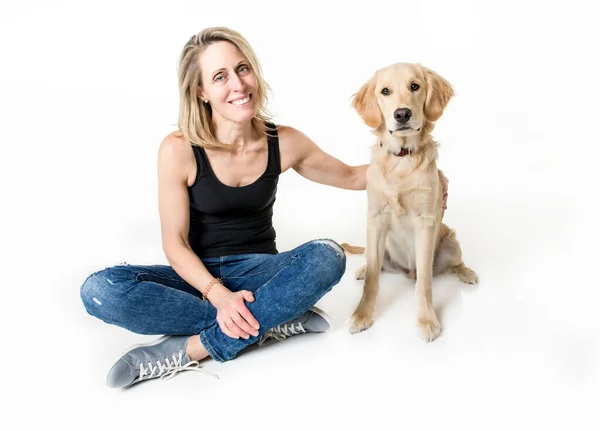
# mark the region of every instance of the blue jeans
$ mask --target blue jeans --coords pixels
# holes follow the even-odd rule
[[[260,324],[258,337],[251,336],[248,340],[230,338],[222,332],[216,320],[217,309],[208,301],[202,300],[200,292],[185,281],[169,266],[158,265],[148,266],[116,265],[90,275],[81,287],[81,298],[88,313],[106,322],[140,334],[195,335],[199,334],[201,342],[212,358],[220,362],[232,359],[243,349],[259,340],[261,336],[271,328],[299,317],[308,310],[338,283],[345,272],[346,258],[343,249],[332,240],[313,240],[290,251],[274,254],[250,254],[203,258],[202,262],[213,276],[220,278],[225,286],[232,291],[248,290],[254,293],[255,302],[245,304]]]

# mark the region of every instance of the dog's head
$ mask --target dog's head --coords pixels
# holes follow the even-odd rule
[[[382,69],[378,70],[370,80],[366,82],[354,97],[352,104],[367,125],[376,129],[380,132],[386,131],[395,136],[407,136],[419,134],[424,128],[438,119],[454,93],[451,85],[437,73],[418,64],[398,63]]]

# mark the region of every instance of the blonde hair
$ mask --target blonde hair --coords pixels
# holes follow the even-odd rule
[[[201,84],[200,56],[209,45],[219,41],[229,42],[236,46],[248,62],[256,77],[257,83],[257,94],[253,95],[257,102],[257,113],[251,121],[253,129],[262,136],[266,135],[268,129],[264,122],[270,121],[271,117],[266,109],[267,101],[267,91],[271,90],[262,76],[261,68],[255,53],[247,41],[239,33],[224,27],[212,27],[203,30],[189,39],[180,54],[178,68],[178,77],[180,97],[180,106],[178,124],[179,129],[187,141],[194,145],[217,148],[229,148],[228,145],[218,142],[215,136],[212,125],[212,109],[209,103],[203,103],[197,91]]]

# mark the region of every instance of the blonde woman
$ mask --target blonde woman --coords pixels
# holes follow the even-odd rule
[[[290,127],[272,124],[266,112],[267,88],[256,56],[247,41],[238,33],[226,28],[208,28],[191,38],[184,46],[179,63],[180,109],[178,131],[164,138],[158,154],[159,204],[163,248],[170,266],[141,266],[119,265],[90,275],[81,287],[82,301],[89,314],[139,334],[168,334],[154,342],[132,348],[117,361],[106,378],[110,387],[126,387],[155,377],[171,377],[180,371],[200,368],[199,361],[209,357],[220,362],[230,360],[248,346],[271,337],[279,339],[307,332],[323,332],[329,328],[329,317],[313,305],[339,282],[345,270],[345,254],[340,245],[329,239],[314,240],[289,251],[279,252],[276,247],[272,216],[279,175],[291,168],[311,181],[344,189],[365,190],[367,165],[351,167],[326,153],[302,133]]]

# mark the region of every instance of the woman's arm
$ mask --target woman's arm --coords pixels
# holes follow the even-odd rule
[[[308,137],[292,127],[282,126],[279,130],[279,136],[282,150],[282,171],[290,167],[304,177],[315,182],[344,189],[357,190],[366,190],[366,171],[369,165],[350,166],[325,152],[320,148]]]

